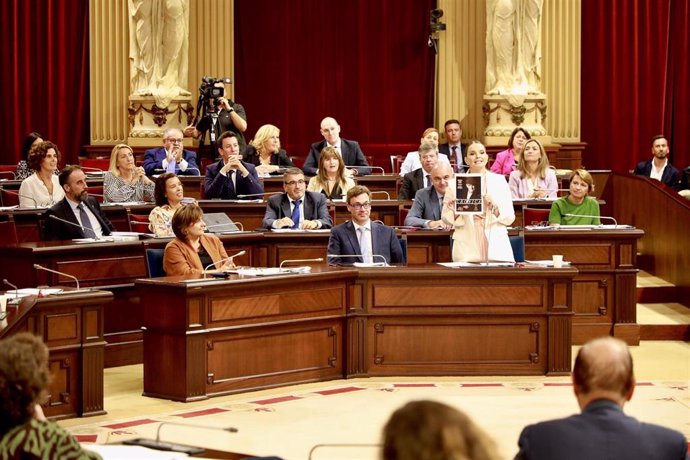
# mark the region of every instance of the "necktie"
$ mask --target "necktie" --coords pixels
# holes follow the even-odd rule
[[[372,255],[371,244],[370,238],[367,237],[366,230],[368,230],[364,227],[360,227],[358,230],[359,234],[359,240],[360,248],[364,263],[372,263],[373,259]]]
[[[460,164],[460,162],[458,158],[457,157],[457,146],[452,146],[451,148],[452,152],[451,156],[451,160],[455,159],[455,171],[456,173],[459,172]]]
[[[92,224],[82,202],[77,207],[79,210],[81,223],[84,230],[84,236],[88,238],[95,238],[96,236],[95,232],[93,229]]]
[[[232,170],[227,173],[227,181],[226,185],[227,189],[227,198],[232,199],[236,198],[236,193],[233,179],[234,177],[235,172],[236,171]]]
[[[300,219],[300,208],[301,200],[295,200],[294,203],[294,207],[291,218],[294,224],[291,228],[296,229],[300,228],[299,227]]]
[[[431,185],[431,178],[429,174],[427,174],[426,177],[426,187],[430,187]]]

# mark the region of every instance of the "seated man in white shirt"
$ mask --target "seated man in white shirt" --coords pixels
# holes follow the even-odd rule
[[[404,176],[409,173],[421,168],[422,166],[420,159],[419,150],[408,153],[404,161],[401,166],[400,176]],[[439,138],[439,134],[437,128],[427,128],[424,132],[420,140],[420,144],[426,143],[432,143],[438,146]],[[438,159],[440,162],[444,162],[450,164],[448,157],[444,155]]]
[[[663,135],[658,135],[653,137],[651,150],[653,154],[653,158],[645,162],[638,163],[633,174],[647,177],[658,180],[672,188],[678,190],[680,186],[680,174],[678,170],[670,164],[668,160],[669,150],[668,142]]]

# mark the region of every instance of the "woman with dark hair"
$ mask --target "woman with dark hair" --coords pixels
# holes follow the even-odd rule
[[[280,168],[295,167],[284,149],[281,149],[280,142],[280,131],[276,126],[269,124],[261,126],[257,131],[253,140],[249,143],[244,151],[242,160],[248,163],[255,165],[258,173],[264,175],[274,173],[278,173]]]
[[[154,196],[156,207],[150,212],[149,219],[150,224],[149,228],[157,237],[174,236],[172,228],[172,219],[174,214],[177,209],[183,206],[184,197],[182,184],[179,178],[172,172],[162,174],[156,178],[154,190]]]
[[[23,143],[21,159],[17,165],[15,176],[15,180],[24,180],[36,172],[28,166],[28,156],[32,147],[37,144],[43,142],[43,136],[37,132],[30,132],[25,138]]]
[[[145,175],[144,168],[136,165],[132,148],[126,144],[116,144],[112,150],[108,172],[104,175],[104,197],[106,203],[138,202],[153,201],[154,189],[154,182]]]
[[[527,140],[531,139],[531,136],[528,131],[521,127],[516,127],[512,132],[508,144],[508,149],[505,150],[498,153],[494,162],[490,168],[491,172],[508,176],[511,172],[515,170],[519,161],[522,151]]]
[[[35,171],[32,175],[22,181],[19,191],[19,204],[21,208],[32,207],[50,207],[65,197],[64,191],[59,182],[58,176],[54,174],[57,172],[60,153],[56,145],[49,141],[45,141],[37,144],[32,147],[29,153],[28,160],[28,164],[31,169]]]
[[[203,212],[197,204],[190,204],[177,209],[172,219],[172,229],[176,237],[166,245],[163,264],[166,275],[170,276],[181,275],[196,275],[204,273],[206,267],[212,266],[214,271],[235,267],[233,260],[229,259],[222,243],[215,235],[206,233],[206,226],[203,220]]]
[[[478,460],[496,460],[500,458],[493,440],[465,414],[454,408],[442,403],[428,400],[421,400],[407,403],[393,413],[384,427],[382,456],[383,460],[433,460],[437,459]]]
[[[347,176],[345,172],[346,168],[342,158],[333,147],[327,146],[320,152],[317,175],[311,178],[306,189],[309,191],[321,193],[329,199],[342,199],[355,184],[354,180]]]
[[[51,378],[48,366],[48,349],[40,338],[30,333],[23,332],[0,341],[0,459],[37,459],[41,458],[60,459],[101,459],[98,454],[82,449],[78,442],[65,430],[56,424],[46,420],[40,405],[46,397]]]

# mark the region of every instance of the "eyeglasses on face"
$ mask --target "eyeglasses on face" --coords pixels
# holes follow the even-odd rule
[[[180,138],[181,139],[173,138],[168,138],[164,140],[175,144],[179,144],[183,143],[184,139]]]
[[[300,185],[304,185],[305,184],[305,180],[304,179],[300,179],[300,180],[285,182],[285,185],[290,186]]]
[[[364,209],[371,209],[371,203],[367,202],[368,203],[358,203],[350,204],[351,207],[358,211]]]

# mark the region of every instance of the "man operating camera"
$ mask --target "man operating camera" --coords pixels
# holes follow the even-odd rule
[[[247,128],[246,113],[243,106],[225,97],[225,91],[224,84],[232,82],[229,78],[218,79],[211,77],[203,77],[199,92],[199,101],[197,107],[197,115],[193,123],[185,128],[184,134],[201,140],[202,147],[207,137],[212,151],[216,152],[217,141],[224,132],[229,131],[235,133],[242,152],[246,144],[243,133]]]

